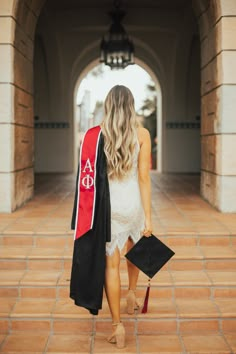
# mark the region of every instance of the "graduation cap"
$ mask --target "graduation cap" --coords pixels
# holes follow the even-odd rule
[[[149,281],[144,302],[144,307],[143,305],[142,314],[147,312],[148,299],[150,290],[150,280],[164,265],[175,253],[175,252],[168,247],[155,236],[153,234],[148,237],[143,236],[128,252],[125,256],[126,258],[143,272],[149,277]]]

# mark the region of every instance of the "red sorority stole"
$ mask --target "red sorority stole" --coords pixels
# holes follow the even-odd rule
[[[74,238],[76,240],[87,232],[93,227],[95,207],[96,197],[96,166],[98,149],[98,145],[101,132],[100,126],[97,126],[90,129],[86,132],[81,145],[80,151],[80,155],[79,168],[80,168],[78,181],[78,193],[76,215],[76,222]]]

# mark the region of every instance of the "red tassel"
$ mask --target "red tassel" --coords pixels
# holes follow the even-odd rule
[[[147,313],[148,308],[148,304],[150,289],[150,278],[148,281],[148,284],[145,297],[144,303],[141,313]]]

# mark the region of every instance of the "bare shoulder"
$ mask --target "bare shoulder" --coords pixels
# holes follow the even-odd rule
[[[150,134],[148,130],[149,129],[147,129],[143,127],[138,127],[137,131],[138,133],[138,138],[140,146],[145,142],[146,142],[150,140]]]

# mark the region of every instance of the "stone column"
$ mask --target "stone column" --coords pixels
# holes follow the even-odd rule
[[[236,0],[211,0],[208,7],[199,15],[199,20],[201,43],[201,122],[202,126],[201,131],[202,162],[201,167],[201,195],[219,210],[225,212],[236,212],[236,42],[235,38],[236,28]]]
[[[14,125],[14,87],[13,83],[14,79],[13,67],[14,53],[14,48],[13,46],[16,21],[11,17],[15,6],[15,1],[0,1],[0,55],[1,59],[0,66],[0,158],[0,211],[9,212],[13,210],[13,206],[15,190],[14,169],[14,132],[15,134]]]
[[[38,15],[36,10],[40,2],[36,0],[31,5],[31,1],[1,0],[0,5],[0,55],[1,59],[0,66],[0,150],[1,154],[0,165],[0,212],[10,212],[14,210],[19,206],[32,197],[34,188],[33,151],[33,136],[34,138],[33,121],[33,51],[34,31]],[[36,5],[36,9],[31,7]]]

